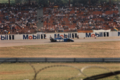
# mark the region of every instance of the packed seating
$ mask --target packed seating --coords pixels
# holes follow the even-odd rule
[[[114,28],[120,29],[120,19],[119,15],[118,8],[116,5],[116,4],[107,3],[103,2],[105,3],[98,3],[94,5],[88,5],[90,4],[83,5],[85,4],[80,4],[79,7],[60,7],[56,8],[56,6],[51,8],[44,8],[44,15],[42,20],[44,23],[44,27],[42,27],[42,31],[64,32],[69,31],[87,30],[91,30],[96,29],[96,30],[101,29],[109,29],[114,30]]]
[[[119,30],[120,28],[120,17],[117,5],[113,3],[109,3],[103,2],[105,3],[97,3],[93,5],[87,4],[82,4],[82,2],[79,6],[75,7],[71,7],[65,6],[60,7],[53,4],[46,8],[44,6],[43,10],[43,14],[45,14],[41,17],[37,17],[37,10],[39,7],[37,3],[33,3],[29,4],[27,3],[21,4],[17,4],[13,6],[7,6],[6,4],[0,5],[0,34],[12,34],[35,33],[38,27],[37,26],[38,19],[45,24],[39,29],[39,31],[46,32],[69,32],[91,30],[95,30],[104,29],[104,30],[108,29],[115,30]]]
[[[37,9],[38,7],[36,3],[31,3],[31,5],[29,5],[26,3],[24,4],[17,4],[13,6],[9,6],[11,7],[5,5],[5,4],[0,6],[0,34],[10,34],[10,33],[14,34],[27,33],[34,33],[37,28],[36,24],[37,22]]]

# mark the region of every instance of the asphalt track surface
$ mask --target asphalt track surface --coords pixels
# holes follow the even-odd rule
[[[49,39],[44,39],[44,40],[5,40],[5,41],[2,41],[0,40],[0,47],[25,46],[25,45],[41,45],[41,44],[61,44],[61,43],[65,43],[65,42],[50,42],[50,40]],[[102,42],[102,41],[120,41],[120,37],[107,37],[105,38],[106,37],[96,38],[96,39],[95,38],[85,38],[85,39],[84,38],[81,38],[81,39],[74,39],[74,42],[69,42],[69,43],[80,43],[80,42]],[[68,42],[67,43],[68,43]]]

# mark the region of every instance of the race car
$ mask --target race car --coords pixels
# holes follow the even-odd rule
[[[53,42],[73,42],[75,41],[69,38],[61,38],[63,37],[53,38],[51,36],[50,41]]]

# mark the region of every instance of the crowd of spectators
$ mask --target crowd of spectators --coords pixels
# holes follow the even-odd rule
[[[40,31],[53,32],[62,32],[69,31],[88,30],[92,30],[97,29],[95,30],[104,29],[109,29],[114,30],[114,28],[120,29],[120,17],[117,5],[113,3],[109,3],[103,2],[105,3],[97,3],[93,5],[87,4],[82,4],[82,3],[77,7],[62,6],[62,7],[57,6],[52,3],[52,7],[50,4],[50,7],[46,8],[43,8],[43,16],[41,17],[39,17],[39,21],[43,22],[45,24],[41,27]],[[38,21],[37,18],[37,10],[39,7],[37,3],[32,3],[30,4],[26,3],[22,4],[18,3],[18,4],[12,6],[4,5],[6,4],[0,5],[0,34],[9,34],[13,33],[17,34],[22,33],[31,33],[35,32],[38,27],[36,25]]]
[[[19,3],[13,6],[9,6],[5,4],[1,5],[0,6],[0,34],[6,34],[15,33],[13,34],[20,33],[29,33],[34,32],[37,27],[36,25],[37,21],[37,10],[38,6],[37,3],[26,4],[28,3],[20,4]]]
[[[105,3],[97,3],[93,5],[85,4],[87,5],[81,4],[80,3],[79,7],[69,7],[65,6],[63,7],[59,7],[55,6],[50,8],[45,8],[44,10],[44,14],[42,20],[44,23],[44,25],[41,30],[46,31],[46,30],[49,31],[58,31],[56,32],[61,31],[61,32],[66,31],[72,31],[83,30],[104,29],[109,29],[113,30],[115,27],[119,29],[120,29],[120,21],[118,9],[117,5],[113,3],[109,3],[103,2]]]

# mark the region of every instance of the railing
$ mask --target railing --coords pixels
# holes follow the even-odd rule
[[[2,61],[7,62],[120,62],[120,58],[0,58],[0,62],[4,62]]]

